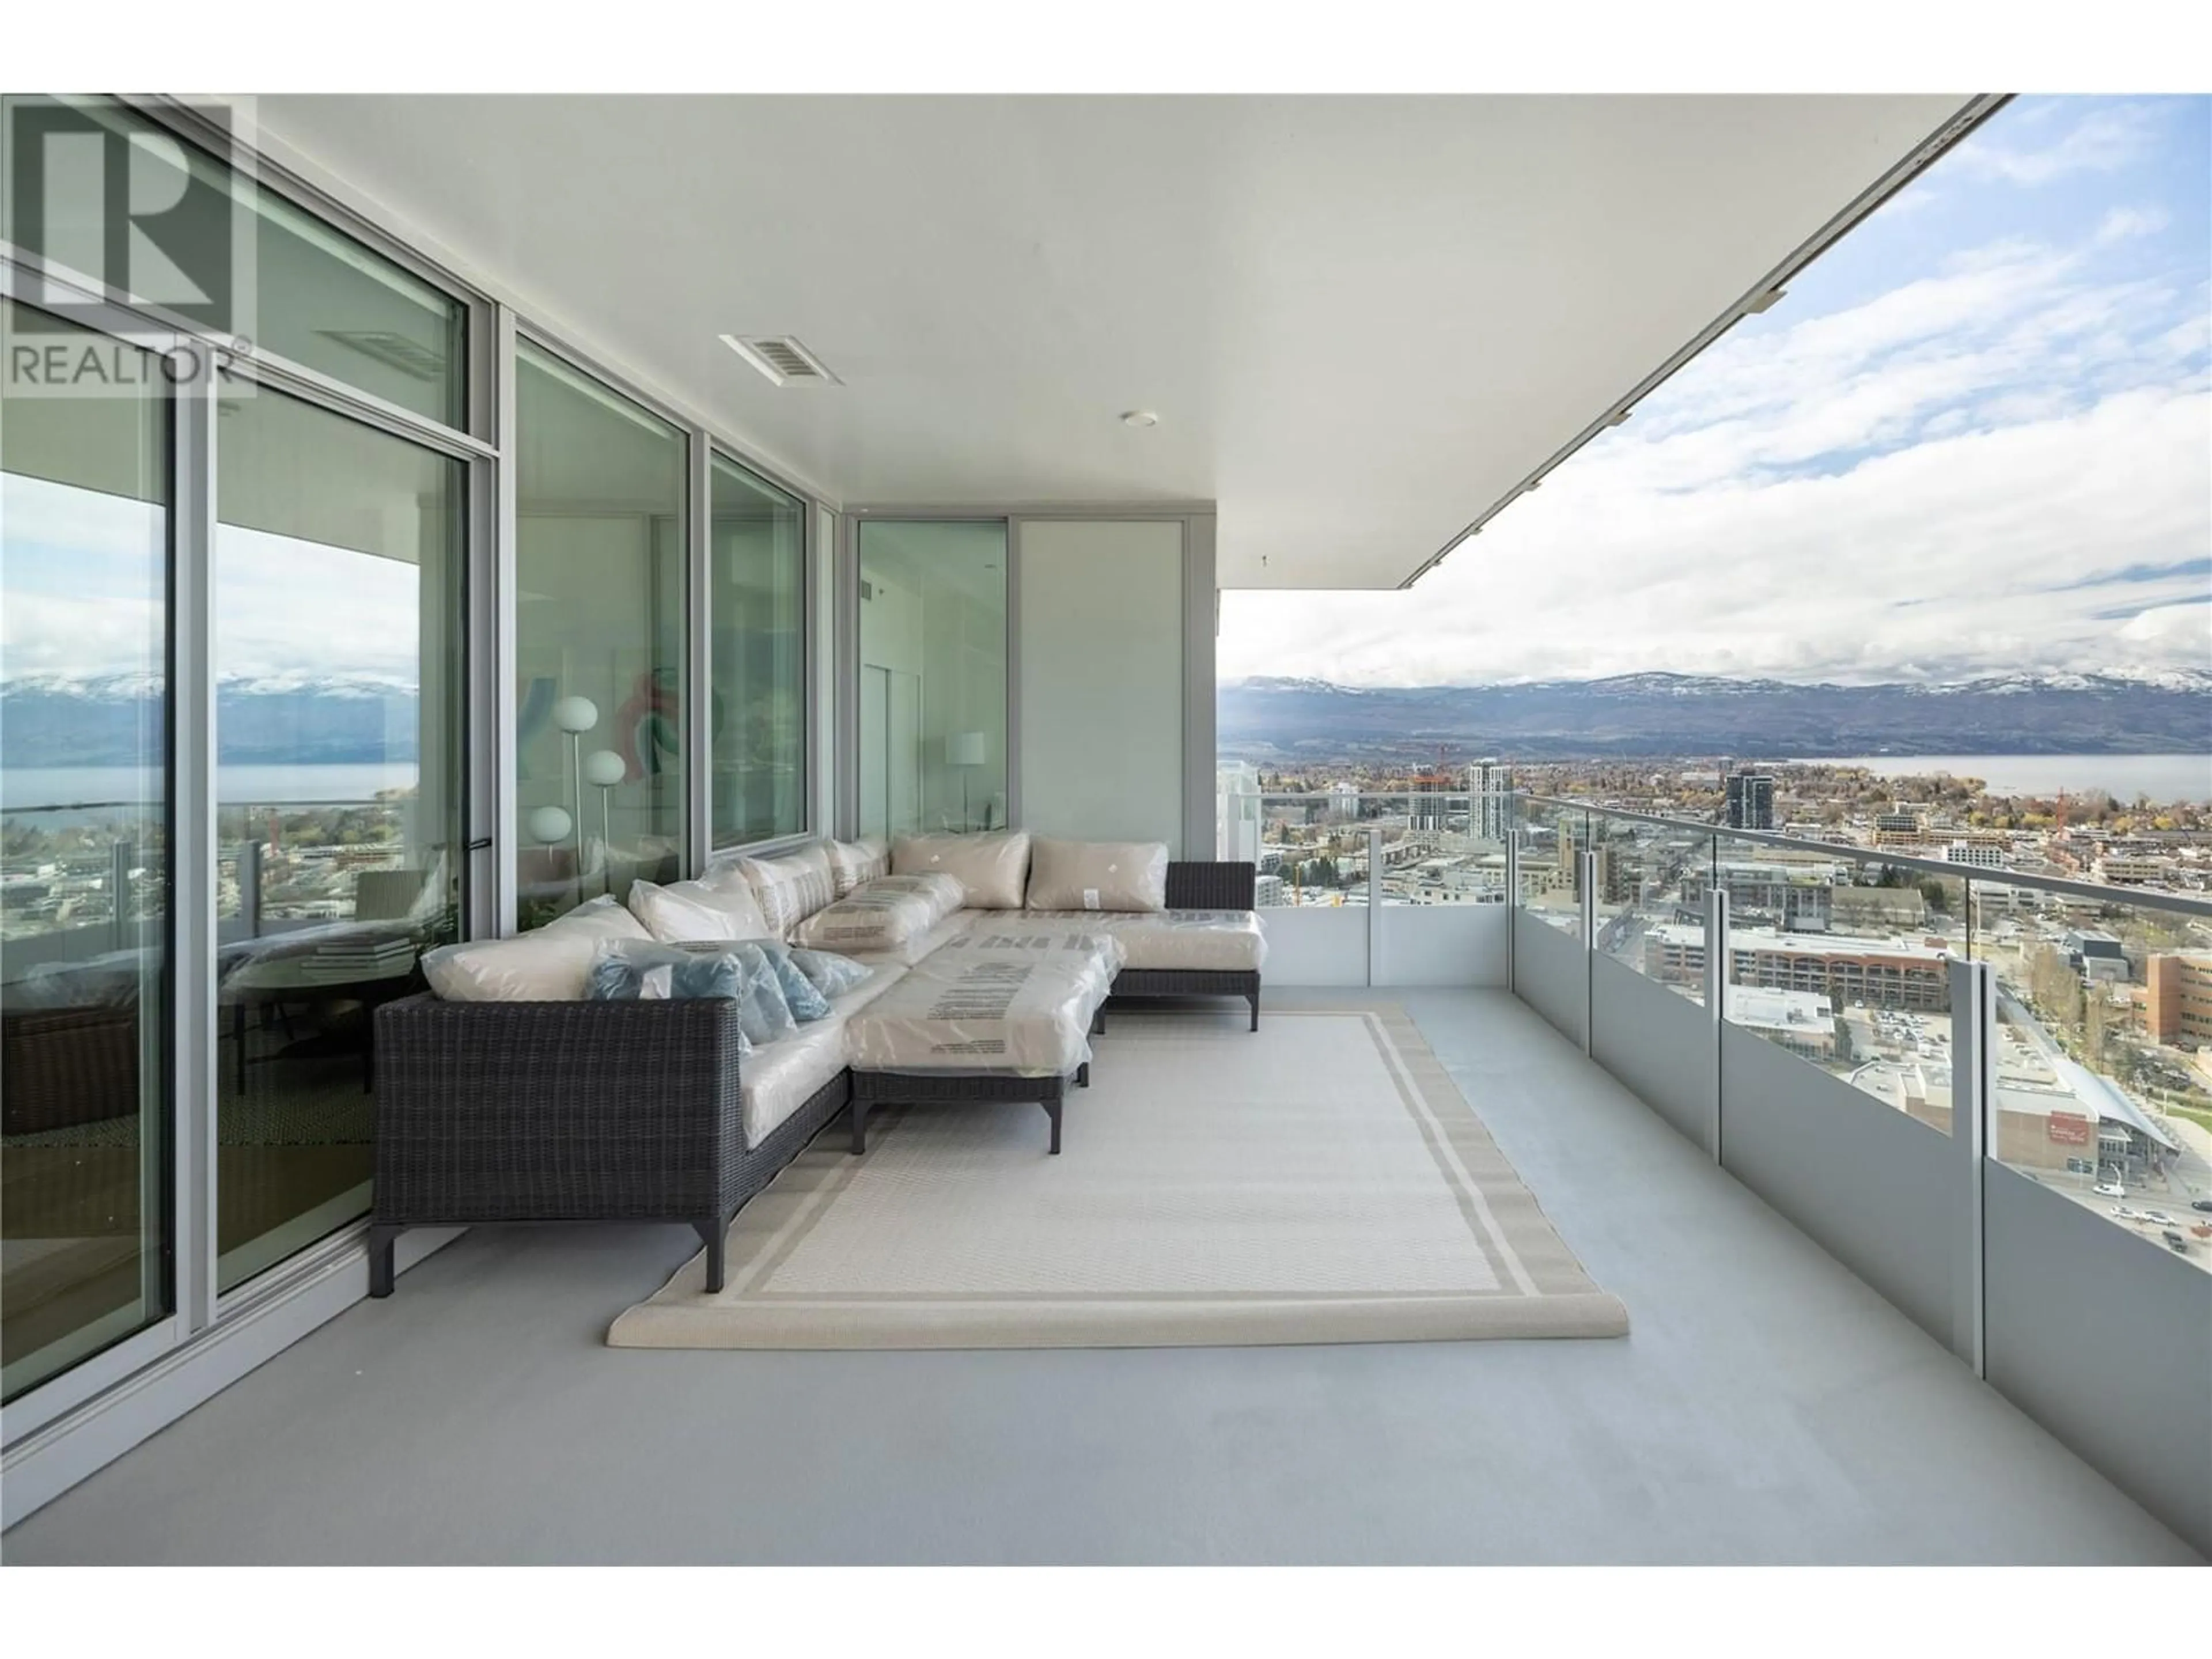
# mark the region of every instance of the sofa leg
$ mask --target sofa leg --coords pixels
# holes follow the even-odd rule
[[[695,1218],[693,1224],[705,1246],[707,1261],[705,1290],[709,1293],[720,1292],[724,1288],[727,1224],[727,1219],[720,1214]]]
[[[1061,1139],[1063,1103],[1060,1097],[1054,1097],[1044,1103],[1050,1121],[1049,1154],[1059,1155],[1061,1150]]]
[[[1249,1030],[1255,1033],[1259,1028],[1260,994],[1256,988],[1246,994],[1250,1006],[1250,1022]]]
[[[1079,1065],[1076,1073],[1076,1083],[1079,1087],[1086,1088],[1090,1086],[1090,1062],[1086,1060]]]
[[[396,1240],[404,1227],[388,1224],[372,1224],[368,1237],[370,1297],[380,1299],[389,1297],[394,1291]]]
[[[1094,1014],[1091,1032],[1095,1035],[1103,1035],[1106,1030],[1106,1016],[1104,1006],[1102,1004]]]
[[[866,1150],[866,1126],[869,1110],[869,1103],[856,1092],[851,1099],[849,1109],[851,1135],[850,1152],[856,1156],[864,1154]]]

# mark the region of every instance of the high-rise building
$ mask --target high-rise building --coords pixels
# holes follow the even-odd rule
[[[1468,768],[1468,786],[1470,796],[1470,833],[1479,839],[1502,842],[1507,838],[1511,821],[1510,781],[1507,769],[1493,757],[1472,762]]]
[[[1770,831],[1774,826],[1774,779],[1771,775],[1745,772],[1729,775],[1725,784],[1726,823],[1729,828]]]

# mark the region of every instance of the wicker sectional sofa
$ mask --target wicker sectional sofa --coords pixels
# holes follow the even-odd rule
[[[861,992],[833,1004],[830,1019],[745,1057],[736,1005],[725,1000],[447,1001],[416,994],[376,1011],[377,1123],[375,1200],[370,1233],[372,1296],[392,1294],[396,1239],[410,1226],[501,1222],[665,1220],[691,1224],[706,1246],[708,1289],[721,1288],[723,1242],[732,1216],[854,1101],[854,1074],[836,1056],[837,1025],[868,1000]],[[1128,954],[1106,1005],[1158,997],[1232,996],[1247,1001],[1256,1031],[1261,981],[1251,865],[1171,861],[1165,876],[1168,908],[1148,930],[1142,916],[1113,918]],[[748,1085],[770,1073],[784,1097],[765,1115]],[[878,994],[904,971],[885,964],[862,991]],[[990,915],[963,910],[945,933]],[[1231,958],[1249,965],[1211,967],[1177,964]],[[781,1052],[793,1041],[813,1045],[805,1056]]]

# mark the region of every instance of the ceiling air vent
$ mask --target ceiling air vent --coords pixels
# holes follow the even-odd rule
[[[719,338],[777,386],[841,384],[836,376],[795,338],[788,336],[744,337],[724,333]]]
[[[319,330],[325,337],[349,347],[412,378],[434,383],[445,374],[445,359],[440,352],[404,336],[386,331]]]

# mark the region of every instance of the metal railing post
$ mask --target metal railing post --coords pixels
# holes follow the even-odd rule
[[[1382,901],[1382,832],[1380,824],[1370,823],[1367,828],[1368,848],[1368,899],[1366,964],[1366,981],[1370,989],[1376,983],[1379,951],[1379,933]]]
[[[1593,846],[1588,846],[1577,855],[1581,892],[1581,935],[1583,955],[1583,1048],[1587,1056],[1594,1051],[1594,964],[1596,950],[1596,927],[1598,856]]]
[[[1959,1182],[1957,1201],[1954,1207],[1951,1346],[1978,1377],[1986,1376],[1984,1291],[1984,1165],[1996,1037],[1995,981],[1991,964],[1953,957],[1948,965],[1953,1037],[1951,1127],[1952,1155]]]
[[[240,924],[244,937],[258,938],[261,933],[261,871],[263,842],[251,839],[241,842],[237,854],[236,867],[240,896]]]
[[[1517,915],[1521,906],[1519,866],[1522,832],[1517,822],[1508,822],[1504,827],[1507,921],[1508,991],[1518,997],[1516,934],[1518,927]],[[1518,804],[1516,797],[1511,810],[1516,817]]]
[[[118,839],[111,847],[112,948],[120,951],[131,944],[130,920],[128,915],[131,890],[131,878],[136,848],[131,842]]]
[[[1706,1131],[1708,1148],[1716,1164],[1723,1164],[1723,1045],[1729,964],[1729,902],[1727,891],[1716,883],[1708,890],[1705,907],[1704,991],[1711,1027],[1712,1085]]]

